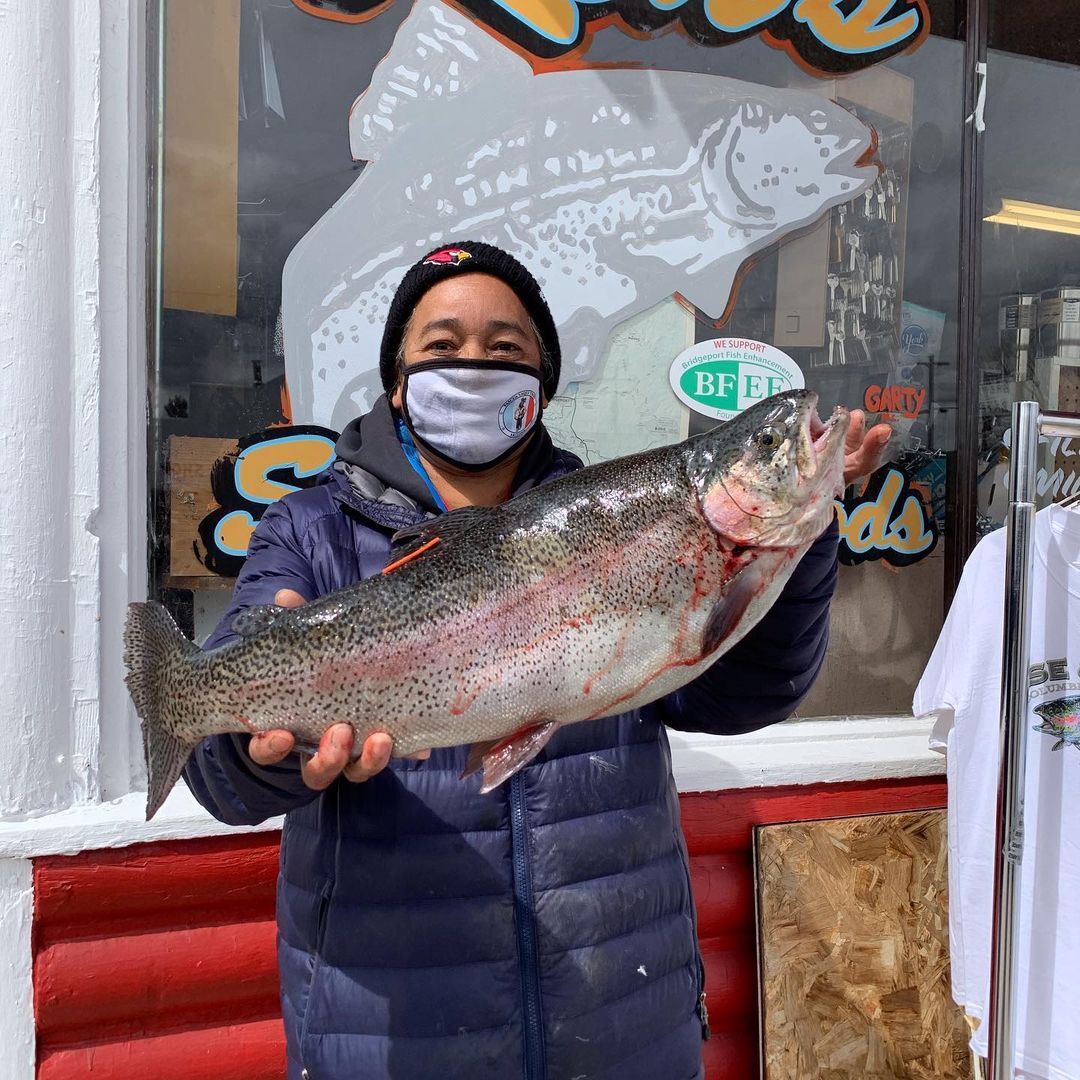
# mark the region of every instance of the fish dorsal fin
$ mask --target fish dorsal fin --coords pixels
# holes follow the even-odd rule
[[[474,529],[480,524],[490,518],[497,508],[485,507],[464,507],[447,512],[396,532],[393,537],[396,557],[407,555],[417,548],[437,538],[442,542],[451,541]]]
[[[496,509],[485,507],[464,507],[443,514],[398,531],[392,537],[392,556],[383,573],[390,573],[424,555],[430,550],[465,535],[489,518]]]
[[[254,637],[264,632],[274,625],[283,614],[287,613],[291,609],[273,604],[253,606],[242,611],[232,621],[231,628],[234,633],[244,638]]]
[[[359,161],[374,161],[405,129],[416,124],[441,124],[445,104],[459,101],[483,83],[533,77],[531,66],[465,15],[435,0],[420,0],[400,26],[389,51],[375,69],[368,87],[355,101],[348,117],[352,156]]]

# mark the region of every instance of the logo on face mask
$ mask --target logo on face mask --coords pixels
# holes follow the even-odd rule
[[[511,396],[501,407],[499,413],[499,425],[505,435],[513,439],[527,432],[531,427],[537,411],[537,397],[533,390],[523,390]]]
[[[424,259],[424,265],[459,265],[472,257],[471,253],[462,249],[454,248],[446,248],[433,253]]]

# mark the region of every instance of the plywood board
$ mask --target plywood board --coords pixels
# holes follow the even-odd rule
[[[755,832],[762,998],[762,1072],[766,1080],[892,1080],[898,1078],[969,1080],[971,1071],[965,1020],[949,994],[946,811],[936,810],[759,827]]]
[[[163,277],[164,307],[224,315],[236,314],[237,270],[238,87],[239,80],[240,0],[168,0],[165,6],[165,124],[163,222]]]
[[[202,549],[198,530],[199,524],[217,505],[211,486],[211,474],[215,462],[238,453],[238,443],[233,439],[173,436],[169,441],[169,495],[170,529],[169,543],[170,563],[167,585],[178,588],[232,587],[232,579],[223,578],[209,570],[201,560]]]

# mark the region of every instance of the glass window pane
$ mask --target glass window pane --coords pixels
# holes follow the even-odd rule
[[[1063,33],[1060,6],[1020,6],[995,0],[991,8],[989,69],[984,150],[984,221],[982,239],[982,305],[980,315],[981,433],[978,492],[980,533],[1002,526],[1008,504],[1006,451],[1010,443],[1011,403],[1015,400],[1036,399],[1047,409],[1080,412],[1080,119],[1069,105],[1080,82],[1080,43],[1074,34]],[[1071,440],[1044,440],[1039,454],[1038,495],[1042,506],[1080,489],[1080,448]]]
[[[843,507],[844,551],[829,660],[803,715],[905,712],[940,623],[945,535],[945,460],[954,448],[963,63],[956,0],[933,0],[926,40],[852,75],[810,73],[815,60],[850,64],[802,37],[790,48],[751,32],[705,48],[685,33],[629,34],[609,25],[579,54],[533,61],[454,7],[398,3],[358,21],[359,5],[262,0],[165,0],[163,309],[153,404],[153,583],[198,638],[208,633],[222,609],[255,520],[281,492],[311,483],[332,457],[334,435],[382,392],[376,357],[386,305],[405,268],[429,248],[458,238],[500,242],[537,274],[556,314],[564,350],[563,383],[544,416],[554,438],[589,464],[705,431],[726,413],[724,383],[703,367],[697,382],[671,374],[678,357],[715,352],[722,367],[738,352],[734,409],[799,376],[819,393],[823,414],[839,403],[866,409],[894,427],[890,465],[848,494]],[[744,366],[760,355],[781,366],[759,370]]]

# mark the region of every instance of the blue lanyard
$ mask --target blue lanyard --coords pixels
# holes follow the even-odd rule
[[[417,448],[405,423],[400,417],[395,417],[396,432],[406,458],[413,469],[424,481],[432,497],[437,508],[445,513],[447,509],[424,467]]]

